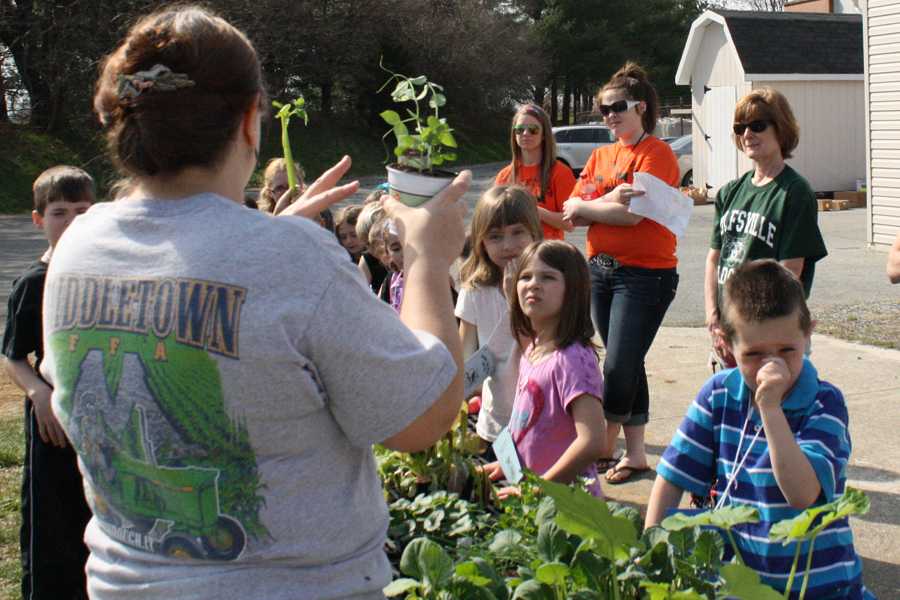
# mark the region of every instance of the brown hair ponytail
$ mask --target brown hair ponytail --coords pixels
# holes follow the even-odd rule
[[[94,99],[94,108],[107,132],[107,142],[111,157],[118,167],[131,175],[144,176],[176,173],[191,166],[212,167],[221,160],[244,114],[259,95],[264,99],[262,76],[256,52],[246,36],[223,19],[203,8],[192,5],[162,10],[139,19],[116,49],[102,61]],[[145,73],[158,73],[161,68],[168,72],[164,80]]]
[[[641,115],[643,128],[646,133],[652,134],[656,127],[659,115],[659,100],[655,89],[649,81],[645,70],[637,63],[628,61],[617,71],[603,87],[597,95],[597,102],[600,103],[603,92],[612,89],[619,89],[624,90],[629,99],[644,102],[646,106],[645,112]]]

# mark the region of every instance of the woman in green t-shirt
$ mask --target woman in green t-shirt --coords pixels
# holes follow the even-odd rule
[[[817,205],[814,193],[808,182],[785,162],[799,143],[799,127],[785,95],[772,88],[761,88],[751,92],[738,102],[735,109],[733,128],[735,145],[753,162],[753,169],[721,187],[716,197],[714,225],[706,263],[704,294],[707,326],[711,335],[714,351],[719,363],[729,367],[735,366],[733,359],[724,348],[719,330],[722,288],[735,267],[749,260],[771,258],[779,261],[801,280],[807,298],[810,293],[816,262],[828,254],[817,223]]]

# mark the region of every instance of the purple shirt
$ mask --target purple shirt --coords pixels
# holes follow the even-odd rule
[[[568,409],[571,402],[585,393],[600,399],[603,395],[603,382],[596,356],[591,348],[576,343],[556,352],[534,365],[527,357],[530,351],[524,353],[520,361],[514,406],[509,427],[523,466],[541,475],[552,467],[577,437],[574,420]],[[596,479],[597,475],[596,467],[593,463],[582,475]],[[596,495],[601,495],[598,481],[589,490]]]
[[[404,280],[402,271],[392,273],[389,286],[390,304],[399,314],[401,308],[404,288]]]

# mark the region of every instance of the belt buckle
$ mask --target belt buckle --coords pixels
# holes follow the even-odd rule
[[[620,264],[614,257],[608,255],[602,254],[596,254],[590,261],[602,268],[612,270],[619,268]]]

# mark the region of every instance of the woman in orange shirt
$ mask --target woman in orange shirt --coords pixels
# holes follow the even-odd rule
[[[618,70],[596,97],[605,123],[617,138],[617,143],[594,150],[570,198],[564,204],[564,217],[575,224],[588,225],[587,246],[592,282],[592,317],[606,347],[604,404],[607,421],[607,441],[604,455],[610,466],[605,479],[611,483],[623,483],[636,474],[649,469],[644,443],[644,430],[649,416],[649,392],[644,360],[668,307],[674,298],[678,282],[675,236],[665,226],[627,211],[630,198],[644,194],[632,187],[634,172],[646,172],[675,187],[679,181],[679,170],[676,158],[669,145],[653,136],[658,116],[658,98],[642,67],[630,62]],[[625,430],[626,452],[618,462],[612,459],[620,426]]]
[[[562,218],[563,202],[569,198],[575,184],[575,178],[570,168],[556,158],[556,146],[549,117],[543,109],[534,104],[527,104],[520,107],[513,117],[510,138],[512,161],[497,174],[494,185],[514,184],[523,186],[530,190],[537,200],[538,210],[543,229],[544,239],[564,239],[564,233],[572,229],[573,225]]]

